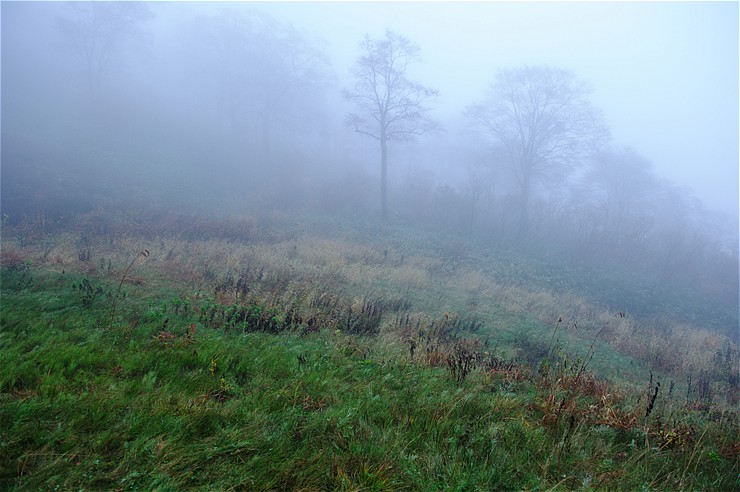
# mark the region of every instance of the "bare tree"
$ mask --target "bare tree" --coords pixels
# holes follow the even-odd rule
[[[56,20],[57,27],[63,35],[71,48],[82,58],[85,76],[90,93],[95,97],[99,94],[104,76],[111,69],[111,65],[120,54],[122,47],[133,39],[142,39],[143,33],[139,23],[152,17],[149,8],[145,3],[132,1],[102,2],[86,1],[88,2],[72,2],[68,3],[71,14],[69,17],[58,16]]]
[[[517,69],[508,69],[499,71],[495,81],[490,87],[486,100],[467,109],[466,113],[480,129],[494,138],[504,148],[506,155],[504,165],[515,177],[519,192],[519,223],[517,237],[520,241],[526,238],[529,226],[529,207],[531,195],[536,184],[561,177],[579,163],[580,159],[592,152],[608,135],[600,114],[587,100],[589,89],[568,70],[543,66],[526,67]]]
[[[324,54],[308,39],[290,25],[280,23],[268,15],[256,11],[246,12],[223,10],[218,16],[199,18],[194,25],[195,36],[190,40],[192,53],[196,54],[194,63],[206,77],[212,78],[216,85],[219,112],[225,116],[235,139],[244,139],[247,134],[260,135],[262,152],[265,159],[270,160],[272,134],[276,126],[291,127],[306,119],[305,114],[311,114],[315,118],[317,111],[316,107],[306,108],[319,100],[323,84],[327,80],[328,64]]]
[[[383,39],[373,39],[368,36],[360,43],[361,54],[351,72],[355,80],[354,87],[343,91],[343,96],[359,110],[347,115],[347,123],[357,132],[368,136],[378,141],[381,148],[381,200],[382,216],[384,220],[388,220],[387,193],[387,143],[393,140],[408,140],[428,132],[436,128],[436,123],[428,117],[429,108],[426,104],[438,95],[437,91],[407,79],[407,71],[410,64],[420,61],[419,54],[420,48],[395,32],[387,30]]]
[[[467,176],[466,189],[471,204],[470,215],[469,233],[471,236],[476,228],[475,224],[480,214],[487,213],[490,219],[493,215],[496,196],[497,174],[497,149],[493,148],[483,149],[469,142],[461,152]]]
[[[650,168],[651,163],[630,148],[600,150],[593,156],[584,177],[585,185],[600,195],[598,202],[603,213],[601,224],[606,241],[618,251],[628,252],[627,246],[635,243],[644,235],[647,224],[645,216],[651,194],[657,187],[657,181]]]
[[[285,127],[295,127],[298,120],[310,119],[314,124],[317,120],[318,107],[311,104],[318,102],[324,84],[328,78],[328,62],[323,52],[289,24],[273,30],[271,36],[261,35],[260,40],[258,64],[262,74],[255,82],[257,100],[262,103],[258,111],[262,118],[261,124],[262,144],[268,160],[271,150],[271,134],[273,125],[278,123]],[[309,113],[311,118],[301,118]]]

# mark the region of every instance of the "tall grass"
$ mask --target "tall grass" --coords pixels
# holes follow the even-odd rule
[[[633,372],[643,377],[629,385],[606,364],[628,360],[614,350],[628,333],[635,342],[650,339],[633,319],[614,316],[580,299],[502,283],[484,270],[463,270],[461,279],[448,261],[399,244],[380,249],[375,244],[250,230],[249,242],[147,236],[149,258],[136,269],[142,282],[123,286],[132,264],[129,252],[141,250],[142,237],[119,235],[114,242],[90,235],[90,259],[79,260],[73,235],[58,237],[48,253],[32,243],[20,246],[4,235],[0,351],[6,364],[0,365],[0,475],[2,488],[140,490],[192,488],[270,490],[600,489],[731,490],[739,485],[737,401],[732,401],[735,346],[718,336],[715,345],[686,355],[713,363],[686,385],[679,380],[695,368],[683,361],[648,378],[651,360],[635,352]],[[83,279],[103,293],[86,301]],[[405,264],[409,268],[394,278],[383,274]],[[112,310],[120,321],[110,330],[105,324]],[[548,305],[557,322],[541,323]],[[119,292],[126,301],[113,310]]]

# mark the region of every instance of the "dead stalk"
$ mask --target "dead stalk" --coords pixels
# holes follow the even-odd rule
[[[117,303],[120,296],[121,289],[124,282],[129,272],[139,257],[148,258],[149,252],[146,248],[137,254],[131,262],[125,271],[118,286],[117,291],[112,304],[110,316],[110,322],[111,326],[112,326],[115,315]]]

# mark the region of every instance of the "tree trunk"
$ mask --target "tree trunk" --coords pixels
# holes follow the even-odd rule
[[[387,193],[387,143],[384,129],[381,131],[380,141],[381,147],[381,203],[382,217],[384,221],[388,222]]]

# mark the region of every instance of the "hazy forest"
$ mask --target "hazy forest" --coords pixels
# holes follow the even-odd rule
[[[734,2],[583,3],[421,2],[2,2],[0,215],[0,490],[740,490],[740,313],[738,205],[738,5]],[[630,39],[614,38],[621,26],[630,26]]]

